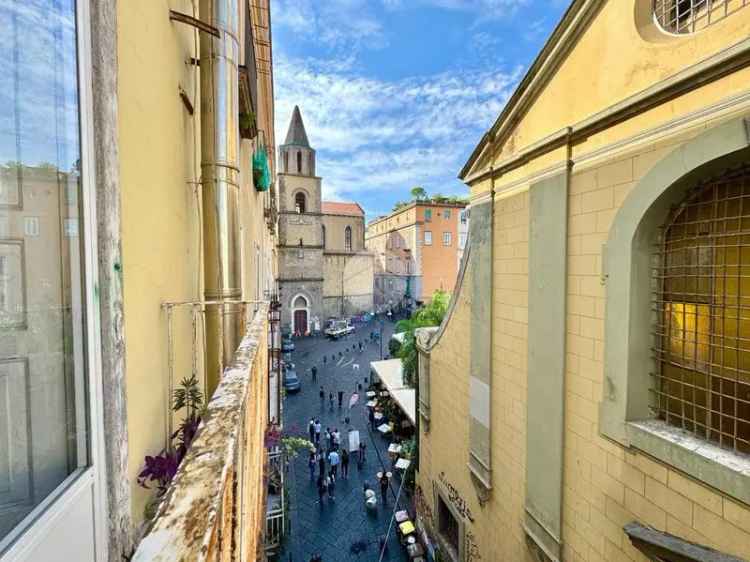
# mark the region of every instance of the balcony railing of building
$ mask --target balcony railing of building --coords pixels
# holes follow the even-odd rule
[[[281,448],[276,447],[269,452],[268,461],[268,494],[266,508],[266,523],[264,543],[266,553],[270,555],[276,553],[280,547],[286,528],[286,502],[284,494],[284,460]]]
[[[266,530],[268,459],[265,440],[269,419],[269,360],[269,304],[249,303],[233,303],[241,306],[242,317],[247,319],[243,337],[229,364],[222,367],[222,377],[207,406],[197,433],[175,476],[164,495],[144,537],[132,558],[134,562],[178,562],[260,560],[264,558],[263,538]],[[198,327],[209,303],[179,303],[165,306],[169,313],[170,371],[175,368],[174,347],[177,329],[173,327],[173,313],[176,308],[184,306],[192,310],[193,342],[193,368],[197,370],[200,342]]]

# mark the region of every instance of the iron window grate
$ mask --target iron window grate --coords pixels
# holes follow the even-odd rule
[[[670,33],[681,34],[695,33],[723,19],[742,8],[750,5],[750,0],[653,0],[653,11],[655,19],[661,28]]]
[[[654,415],[670,424],[737,452],[750,453],[750,165],[694,188],[681,205],[674,209],[663,230],[658,250],[654,255],[652,284],[653,292],[652,300],[655,370],[652,389]]]

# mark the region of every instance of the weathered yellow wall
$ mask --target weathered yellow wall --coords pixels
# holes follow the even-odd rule
[[[652,0],[616,1],[609,0],[603,7],[554,77],[535,101],[533,109],[521,121],[495,161],[502,160],[514,152],[566,127],[608,108],[612,103],[636,94],[686,68],[697,63],[750,36],[750,15],[747,10],[739,12],[698,34],[681,37],[669,36],[658,31],[652,22],[636,25],[636,10],[648,11]],[[733,87],[729,86],[719,95],[726,96],[748,82],[746,73]],[[662,116],[669,118],[673,115],[672,108],[667,104],[659,109]],[[610,129],[605,135],[619,133]],[[700,103],[707,104],[704,98]]]
[[[136,523],[142,519],[144,506],[153,493],[135,484],[145,456],[159,453],[165,444],[165,413],[167,405],[168,365],[167,315],[160,305],[165,302],[193,301],[202,299],[202,246],[200,212],[200,187],[194,183],[200,176],[200,103],[197,68],[184,62],[196,56],[194,31],[187,25],[169,22],[168,9],[192,14],[192,2],[180,0],[135,0],[118,6],[118,68],[120,177],[122,192],[123,269],[129,447],[129,473],[133,495],[132,510]],[[250,165],[256,141],[243,140],[240,147],[240,210],[243,299],[263,299],[275,276],[274,246],[263,211],[270,205],[269,193],[254,190]],[[193,346],[191,314],[186,307],[174,310],[174,385],[191,373]],[[259,125],[267,127],[272,121],[272,102],[269,106],[270,84],[261,83]],[[188,94],[196,111],[191,117],[178,95],[178,86]],[[202,367],[199,350],[198,370]],[[266,135],[267,143],[274,139]]]
[[[461,498],[469,506],[474,522],[464,517],[465,530],[475,536],[475,543],[482,560],[523,561],[523,534],[518,522],[522,521],[524,510],[526,350],[528,291],[527,263],[528,227],[528,192],[497,201],[495,206],[494,273],[492,426],[493,438],[492,462],[496,476],[494,498],[498,499],[480,508],[466,465],[468,457],[469,382],[467,374],[470,370],[470,273],[465,276],[455,309],[437,347],[433,348],[430,357],[431,389],[431,425],[429,433],[421,435],[420,468],[418,482],[433,513],[433,486],[443,487],[448,496],[444,481],[458,490]]]
[[[602,247],[616,213],[631,189],[658,161],[688,139],[730,117],[750,114],[748,101],[706,115],[692,114],[729,98],[750,92],[750,70],[744,69],[589,137],[570,148],[574,163],[569,196],[567,332],[563,529],[564,561],[647,561],[622,532],[623,525],[635,520],[690,540],[745,558],[750,558],[750,508],[636,451],[628,450],[600,436],[598,428],[599,407],[603,393],[604,289],[601,283]],[[476,522],[463,521],[482,560],[509,561],[530,560],[523,531],[525,486],[526,402],[528,227],[527,190],[539,172],[566,159],[565,147],[529,161],[494,181],[496,193],[494,252],[492,433],[494,488],[490,502],[480,508],[467,470],[470,279],[465,278],[455,310],[438,345],[431,351],[431,429],[422,435],[419,483],[428,509],[434,513],[432,487],[449,482],[470,509]],[[633,25],[633,2],[610,1],[517,129],[496,163],[555,131],[575,123],[748,36],[750,29],[750,10],[744,10],[696,36],[648,44]],[[491,190],[490,180],[472,186],[473,196]],[[688,116],[686,122],[658,129],[675,118]]]
[[[244,299],[252,301],[267,298],[267,291],[273,289],[274,269],[275,260],[270,259],[275,246],[275,240],[271,237],[263,211],[270,206],[270,191],[260,192],[255,189],[252,176],[250,163],[256,147],[257,140],[242,140],[240,153],[241,165],[240,181],[241,187],[240,193],[242,250],[244,258],[242,277],[242,284]]]
[[[604,368],[603,364],[605,289],[601,282],[601,252],[616,212],[634,185],[660,160],[681,143],[714,123],[702,122],[690,131],[616,159],[607,160],[573,175],[569,198],[568,293],[566,380],[566,433],[564,521],[564,539],[570,559],[647,560],[630,544],[621,527],[636,519],[660,530],[743,557],[750,557],[750,507],[743,506],[635,450],[629,451],[601,437],[598,431],[598,413],[603,391]]]
[[[126,345],[129,471],[133,495],[132,511],[136,522],[142,519],[144,505],[151,493],[136,486],[136,476],[143,464],[144,456],[158,453],[165,444],[164,426],[167,374],[166,316],[160,305],[166,301],[192,300],[199,296],[198,228],[196,188],[186,183],[196,177],[196,163],[200,161],[193,140],[200,150],[199,132],[195,127],[196,120],[188,114],[178,95],[178,85],[193,97],[196,75],[193,68],[184,61],[195,55],[193,33],[188,26],[171,23],[167,16],[169,8],[192,14],[190,1],[133,0],[118,5],[118,82],[120,175],[122,195],[123,284]],[[186,315],[178,319],[175,336],[179,341],[188,341],[189,320]],[[176,353],[178,378],[189,372],[189,353]]]

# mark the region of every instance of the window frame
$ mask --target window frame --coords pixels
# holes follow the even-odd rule
[[[299,214],[305,214],[307,211],[307,195],[302,191],[297,191],[294,195],[294,207],[295,211]],[[302,205],[300,206],[297,199],[301,197],[302,201]]]
[[[729,9],[730,0],[713,0],[709,2],[701,0],[651,0],[649,9],[652,20],[658,29],[664,33],[676,37],[682,37],[700,32],[726,19],[742,9],[750,6],[748,3],[736,5]],[[686,14],[679,15],[679,5],[683,2],[689,3]],[[673,18],[667,22],[665,18]],[[701,5],[693,6],[697,2]]]
[[[83,330],[85,366],[87,378],[83,398],[88,399],[88,465],[74,470],[46,497],[2,540],[9,545],[0,549],[0,558],[10,561],[25,560],[29,553],[49,539],[50,532],[59,528],[60,522],[69,512],[73,503],[79,501],[91,489],[93,506],[95,559],[99,562],[107,560],[109,552],[106,474],[107,468],[104,429],[104,403],[101,352],[101,334],[97,324],[99,320],[99,304],[94,292],[99,287],[98,264],[97,191],[92,80],[91,17],[90,0],[77,0],[75,5],[77,82],[78,90],[81,175],[80,228],[78,236],[82,237],[81,252],[83,275],[82,303],[84,310]]]
[[[605,286],[605,324],[603,392],[599,415],[599,429],[602,435],[627,447],[633,447],[723,493],[745,503],[750,503],[750,459],[697,438],[654,418],[650,410],[652,323],[650,304],[652,296],[651,266],[654,241],[672,206],[678,204],[695,184],[750,160],[750,140],[747,135],[749,123],[741,116],[710,128],[679,146],[657,163],[635,184],[616,214],[603,250],[602,282]],[[649,273],[635,276],[635,272]]]
[[[466,525],[464,520],[449,500],[445,493],[437,483],[433,483],[434,491],[435,536],[442,551],[447,555],[452,562],[464,561],[464,549],[466,529]],[[455,521],[458,528],[458,547],[457,552],[448,542],[441,530],[441,514],[440,505],[441,501],[445,506],[447,511]]]
[[[426,246],[431,246],[432,244],[432,231],[426,230],[425,230],[423,234],[423,244]]]
[[[353,235],[351,226],[347,225],[344,232],[345,236],[344,244],[345,250],[349,252],[353,251]]]
[[[443,234],[443,246],[446,247],[451,247],[452,245],[452,232],[448,231],[444,231]]]
[[[425,222],[431,222],[432,220],[432,209],[425,209],[424,212],[424,218]]]

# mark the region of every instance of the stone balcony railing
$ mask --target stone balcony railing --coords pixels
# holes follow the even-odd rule
[[[263,537],[266,525],[266,490],[265,477],[267,454],[264,441],[268,423],[268,305],[262,305],[256,311],[234,356],[232,364],[226,367],[221,381],[210,401],[198,432],[175,477],[164,496],[148,532],[140,543],[133,558],[133,562],[197,562],[252,561],[264,559]]]

